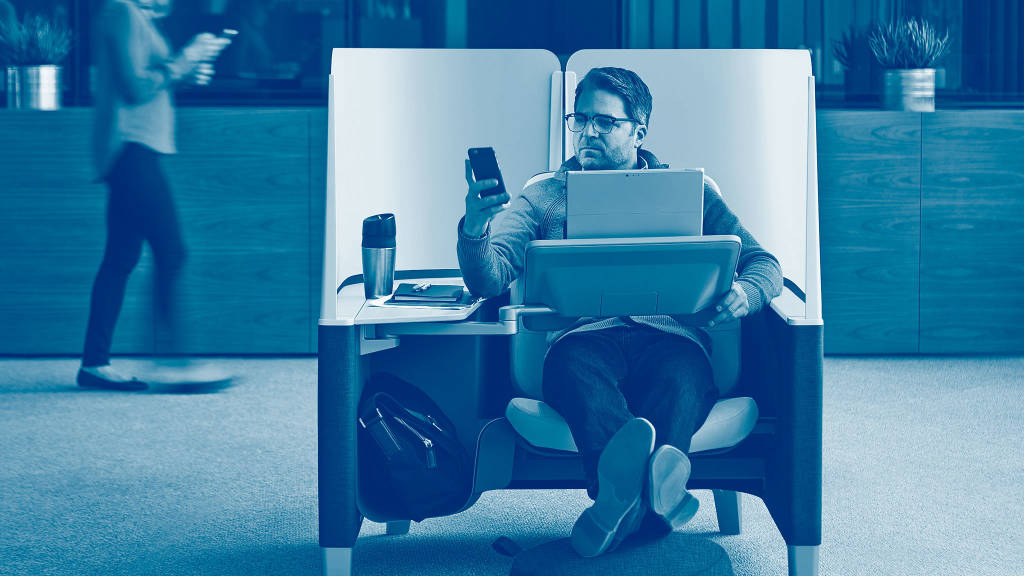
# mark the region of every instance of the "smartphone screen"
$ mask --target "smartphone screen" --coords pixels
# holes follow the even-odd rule
[[[489,147],[482,148],[470,148],[468,151],[472,172],[476,181],[488,179],[496,179],[499,184],[495,187],[481,191],[481,196],[488,196],[505,193],[505,189],[502,176],[497,163],[493,148]]]

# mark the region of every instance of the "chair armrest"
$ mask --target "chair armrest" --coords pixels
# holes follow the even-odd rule
[[[792,291],[788,286],[784,286],[781,294],[770,302],[770,308],[784,321],[790,325],[815,326],[819,326],[823,324],[822,319],[810,319],[806,318],[806,305],[804,299]]]
[[[396,337],[406,335],[462,336],[512,335],[516,333],[516,327],[514,323],[510,325],[504,322],[459,321],[461,322],[423,322],[380,324],[376,326],[376,338]]]
[[[510,305],[499,308],[499,321],[506,322],[517,323],[519,318],[528,316],[545,315],[557,315],[556,311],[550,307],[527,305]]]
[[[823,325],[821,319],[808,321],[804,315],[803,301],[787,288],[782,297],[774,299],[770,309],[743,319],[741,390],[756,399],[763,418],[772,423],[773,449],[765,469],[771,471],[765,479],[763,498],[787,542],[820,543],[822,463]]]
[[[376,325],[376,338],[385,338],[406,335],[467,336],[512,335],[518,333],[518,322],[521,317],[543,315],[558,315],[553,309],[547,307],[523,305],[507,305],[498,309],[498,322],[471,321],[449,322],[417,322],[382,324]]]

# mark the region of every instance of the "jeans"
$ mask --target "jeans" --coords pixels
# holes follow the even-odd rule
[[[177,353],[180,347],[177,323],[177,286],[186,253],[171,192],[159,161],[159,154],[145,146],[129,142],[125,145],[106,178],[109,191],[107,210],[107,239],[102,262],[93,284],[82,364],[87,367],[108,364],[114,330],[122,305],[128,278],[140,259],[144,240],[148,242],[153,252],[155,264],[154,287],[154,316],[157,322],[156,345],[161,353]]]
[[[689,339],[632,323],[628,326],[571,333],[558,340],[550,349],[543,366],[543,392],[545,402],[565,417],[583,459],[591,497],[596,494],[597,465],[601,452],[611,437],[629,418],[642,417],[654,424],[657,446],[671,445],[686,453],[689,449],[692,435],[704,422],[718,398],[710,364],[702,349]]]

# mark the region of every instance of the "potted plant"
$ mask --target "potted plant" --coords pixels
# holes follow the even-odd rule
[[[40,15],[29,15],[21,22],[14,20],[0,24],[0,64],[6,65],[7,107],[12,108],[26,108],[42,110],[55,110],[60,108],[61,85],[60,81],[61,63],[71,49],[71,32],[66,24],[52,21]]]
[[[840,40],[833,40],[833,52],[837,60],[844,69],[844,88],[847,101],[865,100],[870,99],[877,89],[876,67],[869,43],[869,30],[863,27],[851,26],[843,34]]]
[[[935,69],[930,66],[948,51],[950,44],[948,31],[941,35],[927,21],[918,19],[904,19],[893,23],[876,26],[869,39],[872,52],[885,71],[883,87],[883,104],[886,109],[934,112],[935,86]]]

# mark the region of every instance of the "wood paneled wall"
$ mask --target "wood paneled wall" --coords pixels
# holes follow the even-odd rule
[[[1019,352],[1024,349],[1024,268],[1024,111],[942,111],[932,114],[872,111],[823,110],[818,116],[823,298],[826,353],[908,353]],[[179,155],[165,159],[164,166],[174,189],[190,254],[183,280],[183,313],[189,352],[212,354],[264,354],[315,353],[322,251],[326,157],[326,109],[179,109]],[[80,354],[91,284],[103,252],[105,188],[93,181],[88,149],[91,110],[69,109],[54,113],[0,111],[0,345],[0,354]],[[115,336],[114,353],[149,353],[154,349],[148,286],[152,263],[147,253],[132,278]]]
[[[921,275],[921,353],[969,352],[1024,353],[1024,179],[1024,114],[988,111],[963,111],[923,115],[923,133]]]
[[[326,121],[324,109],[184,109],[178,110],[178,155],[165,158],[163,166],[174,192],[189,254],[182,280],[182,321],[188,353],[311,353],[316,313],[311,313],[310,295],[319,285],[320,262],[310,256],[322,220],[314,221],[314,204],[323,204],[323,153],[315,166],[311,163],[312,131],[326,143],[326,129],[310,130]],[[0,244],[5,247],[2,259],[0,354],[79,354],[83,343],[92,281],[102,257],[105,232],[106,187],[94,182],[89,150],[91,110],[69,109],[53,113],[3,111],[0,117],[0,177],[3,209],[0,213]],[[153,350],[150,289],[151,263],[148,253],[132,276],[113,345],[114,353],[147,353]],[[318,173],[317,192],[313,193],[314,172]]]
[[[1017,111],[942,111],[931,113],[852,111],[822,111],[818,114],[822,284],[826,353],[1021,353],[1024,349],[1024,305],[1024,196],[1024,113]]]
[[[920,115],[897,112],[872,112],[856,113],[824,111],[818,114],[819,194],[823,314],[826,324],[825,351],[852,353],[916,353],[918,349],[918,267],[920,244],[920,188],[921,138]]]

